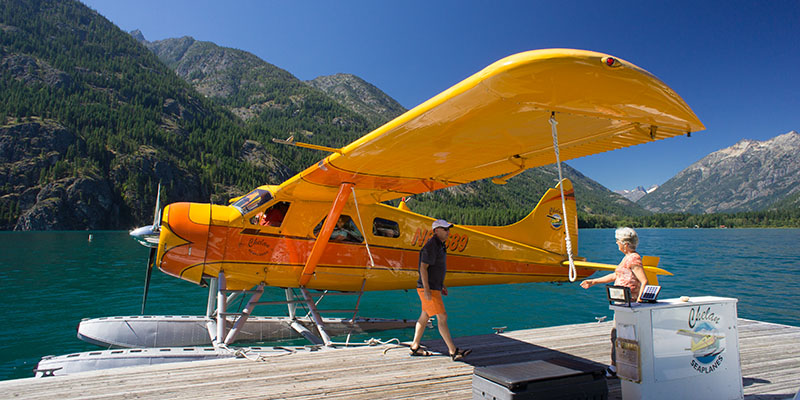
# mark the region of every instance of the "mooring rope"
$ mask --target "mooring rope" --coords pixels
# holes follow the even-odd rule
[[[572,253],[572,247],[569,229],[569,225],[567,215],[565,197],[563,186],[562,170],[560,160],[557,130],[557,122],[555,118],[555,112],[551,112],[551,116],[549,120],[551,127],[555,154],[559,180],[559,185],[561,197],[563,220],[566,236],[566,245],[569,264],[569,271],[568,276],[570,282],[574,282],[577,276]]]

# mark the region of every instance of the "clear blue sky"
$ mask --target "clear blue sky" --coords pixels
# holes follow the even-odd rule
[[[559,47],[586,49],[612,54],[643,67],[668,84],[690,105],[708,129],[689,138],[679,137],[569,161],[575,168],[613,190],[660,184],[702,157],[744,139],[765,140],[800,127],[800,0],[740,1],[536,1],[502,2],[472,1],[271,1],[83,0],[88,5],[126,31],[140,28],[148,41],[186,36],[248,51],[304,80],[340,72],[353,73],[372,83],[410,109],[506,55],[533,49]]]

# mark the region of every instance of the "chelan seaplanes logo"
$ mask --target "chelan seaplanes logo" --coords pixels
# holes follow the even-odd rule
[[[692,352],[693,358],[690,365],[697,371],[701,373],[710,373],[719,368],[723,361],[722,354],[725,350],[723,343],[725,336],[720,334],[718,330],[718,326],[720,322],[720,317],[711,311],[711,307],[702,308],[701,306],[689,308],[688,325],[690,329],[680,329],[676,333],[690,338],[689,348],[684,349]]]
[[[550,224],[553,229],[558,229],[562,226],[563,222],[562,216],[559,214],[557,209],[553,208],[551,208],[546,216],[550,220]]]
[[[248,246],[248,250],[252,255],[259,256],[264,256],[269,252],[270,248],[270,244],[263,239],[259,238],[250,238],[247,244]]]

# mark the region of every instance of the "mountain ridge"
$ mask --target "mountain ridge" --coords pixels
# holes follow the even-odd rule
[[[380,124],[395,118],[407,110],[395,100],[373,85],[357,76],[345,73],[338,73],[333,75],[317,77],[304,83],[323,91],[347,107],[364,116],[373,123]]]
[[[675,212],[708,213],[748,211],[758,211],[768,209],[800,191],[800,164],[797,160],[797,155],[800,150],[800,135],[795,130],[763,141],[743,139],[731,146],[711,153],[684,169],[653,192],[641,198],[638,203],[653,212]]]
[[[150,223],[157,184],[163,184],[162,201],[224,202],[262,184],[279,183],[325,156],[321,153],[272,143],[271,138],[293,135],[299,140],[334,147],[347,145],[405,110],[379,89],[353,74],[338,74],[306,82],[248,52],[184,37],[148,43],[141,31],[124,32],[97,13],[77,1],[20,1],[0,3],[0,165],[0,229],[120,229]],[[552,165],[525,172],[503,187],[485,180],[415,197],[410,206],[416,211],[442,212],[466,223],[510,224],[529,212],[547,188],[556,184]],[[612,192],[564,164],[565,175],[574,181],[578,198],[579,216],[610,215],[646,215],[648,211]],[[741,158],[760,145],[744,141],[724,159]],[[787,192],[785,197],[769,199],[775,204],[798,204],[797,192]]]
[[[621,195],[631,201],[636,202],[644,196],[652,192],[658,188],[658,185],[652,185],[647,188],[640,185],[634,189],[628,190],[617,190],[613,192]]]
[[[331,147],[342,147],[359,138],[377,126],[366,118],[329,96],[325,92],[305,83],[287,71],[263,60],[247,51],[220,46],[212,42],[196,40],[188,35],[180,38],[171,38],[150,42],[143,40],[139,41],[152,52],[181,78],[213,102],[229,111],[241,120],[245,131],[249,133],[250,139],[278,162],[282,163],[294,174],[317,162],[322,157],[320,153],[276,144],[271,139],[293,136],[299,141]],[[280,181],[260,182],[278,184]]]

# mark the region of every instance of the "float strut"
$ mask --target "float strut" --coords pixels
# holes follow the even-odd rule
[[[217,278],[211,278],[209,284],[209,293],[207,307],[206,318],[211,319],[214,313],[215,299],[217,292]]]
[[[264,289],[264,284],[262,281],[259,285],[255,293],[251,295],[251,296],[241,315],[236,322],[233,327],[228,333],[225,339],[224,344],[228,345],[234,342],[236,337],[238,333],[242,327],[246,322],[253,309],[263,293]]]
[[[292,289],[288,288],[285,289],[288,310],[289,314],[289,318],[292,320],[296,320],[296,304],[294,301],[296,300],[293,293]]]
[[[227,298],[224,291],[226,288],[226,279],[224,273],[224,271],[220,270],[217,281],[218,282],[217,301],[217,313],[216,317],[217,323],[217,334],[214,341],[215,347],[219,344],[223,343],[226,325],[226,321],[225,312],[227,308]]]
[[[332,346],[332,341],[330,337],[327,333],[324,326],[323,321],[319,313],[313,298],[305,287],[300,289],[306,301],[309,308],[312,319],[316,326],[322,340],[325,346]]]
[[[216,294],[217,296],[217,278],[211,278],[209,284],[209,290],[207,307],[206,316],[206,325],[210,339],[215,342],[216,334],[216,321],[214,317]]]

